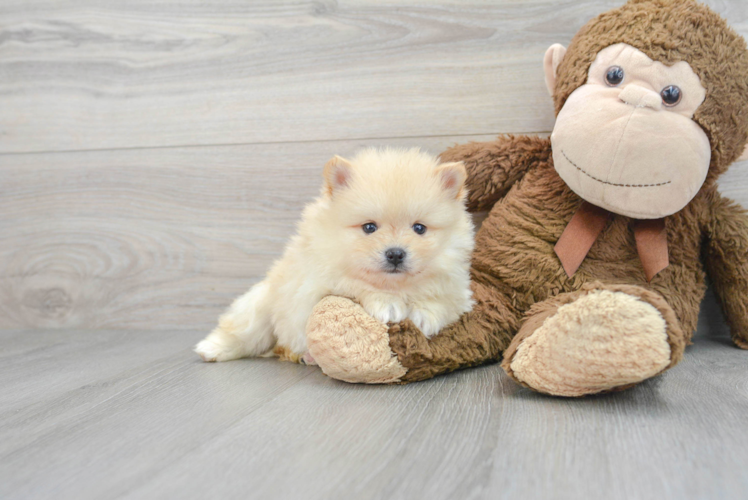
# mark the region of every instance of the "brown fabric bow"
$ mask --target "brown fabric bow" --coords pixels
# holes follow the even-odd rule
[[[560,260],[567,275],[571,277],[578,269],[596,240],[613,214],[606,210],[591,204],[585,201],[576,212],[562,234],[554,249]],[[635,220],[634,231],[638,254],[643,266],[648,282],[669,265],[667,239],[664,218],[648,220]]]

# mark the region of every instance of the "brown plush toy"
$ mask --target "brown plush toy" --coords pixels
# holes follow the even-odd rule
[[[546,82],[555,102],[557,121],[551,138],[507,136],[492,142],[463,144],[441,154],[442,161],[464,161],[468,171],[469,209],[490,212],[477,235],[471,274],[476,305],[473,311],[428,340],[409,322],[381,325],[348,298],[328,297],[319,303],[308,324],[309,350],[327,375],[350,382],[380,383],[413,382],[454,370],[503,359],[502,366],[513,380],[542,393],[577,396],[625,388],[666,371],[680,360],[695,328],[708,273],[738,346],[748,349],[748,217],[741,207],[717,193],[716,179],[744,152],[748,138],[748,51],[744,40],[710,9],[691,0],[634,0],[589,22],[573,39],[567,52],[560,44],[550,48],[545,57]]]

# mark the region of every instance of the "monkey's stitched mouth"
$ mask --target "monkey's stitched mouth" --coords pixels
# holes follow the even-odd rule
[[[666,185],[671,183],[672,181],[668,181],[659,183],[649,184],[623,184],[613,183],[599,179],[590,174],[580,167],[569,158],[563,150],[561,152],[564,157],[568,162],[582,173],[588,177],[600,183],[617,187],[654,187]]]

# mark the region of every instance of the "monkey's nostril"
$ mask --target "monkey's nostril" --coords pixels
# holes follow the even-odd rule
[[[389,264],[398,265],[403,262],[406,256],[406,252],[401,248],[390,248],[385,251],[385,256]]]

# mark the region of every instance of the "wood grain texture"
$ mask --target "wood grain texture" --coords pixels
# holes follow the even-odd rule
[[[333,154],[349,154],[362,145],[422,146],[435,153],[454,143],[494,137],[465,135],[475,131],[516,132],[551,129],[553,117],[538,61],[552,41],[567,41],[585,20],[619,1],[469,1],[445,4],[421,1],[404,6],[396,2],[186,2],[136,1],[104,2],[8,0],[0,6],[0,152],[0,252],[0,328],[35,327],[69,328],[208,329],[229,301],[261,278],[285,245],[302,208],[318,191],[320,166]],[[748,203],[748,173],[743,163],[724,176],[724,193]],[[710,3],[742,32],[748,32],[748,5],[737,1],[714,1]],[[268,142],[272,143],[223,146],[205,144]],[[349,139],[358,136],[390,139]]]
[[[179,329],[212,328],[218,314],[237,296],[263,277],[273,260],[279,257],[304,207],[320,191],[322,165],[335,154],[350,155],[360,147],[382,143],[375,141],[345,141],[341,142],[304,143],[45,154],[0,155],[0,291],[0,328],[18,327]],[[386,142],[394,146],[422,146],[437,153],[458,140],[449,138],[423,138]]]
[[[326,378],[319,370],[268,359],[205,364],[186,348],[203,332],[174,332],[154,337],[150,331],[111,331],[89,332],[17,331],[0,333],[0,380],[13,389],[9,400],[4,393],[0,413],[0,497],[7,499],[82,499],[243,498],[376,499],[380,498],[481,499],[553,498],[668,499],[743,499],[748,488],[748,435],[744,430],[748,405],[748,373],[745,369],[745,353],[729,345],[723,323],[714,322],[718,337],[701,337],[687,350],[684,362],[662,376],[623,393],[579,399],[548,398],[517,386],[495,365],[466,371],[407,386],[352,386]]]
[[[551,104],[544,87],[541,65],[545,49],[554,42],[566,43],[590,17],[620,4],[622,0],[524,0],[436,2],[322,1],[281,0],[270,2],[219,0],[209,2],[132,0],[105,2],[69,0],[4,0],[0,8],[0,152],[26,152],[190,145],[205,145],[449,135],[549,132],[553,123]],[[748,5],[742,0],[708,0],[741,33],[748,34]]]

